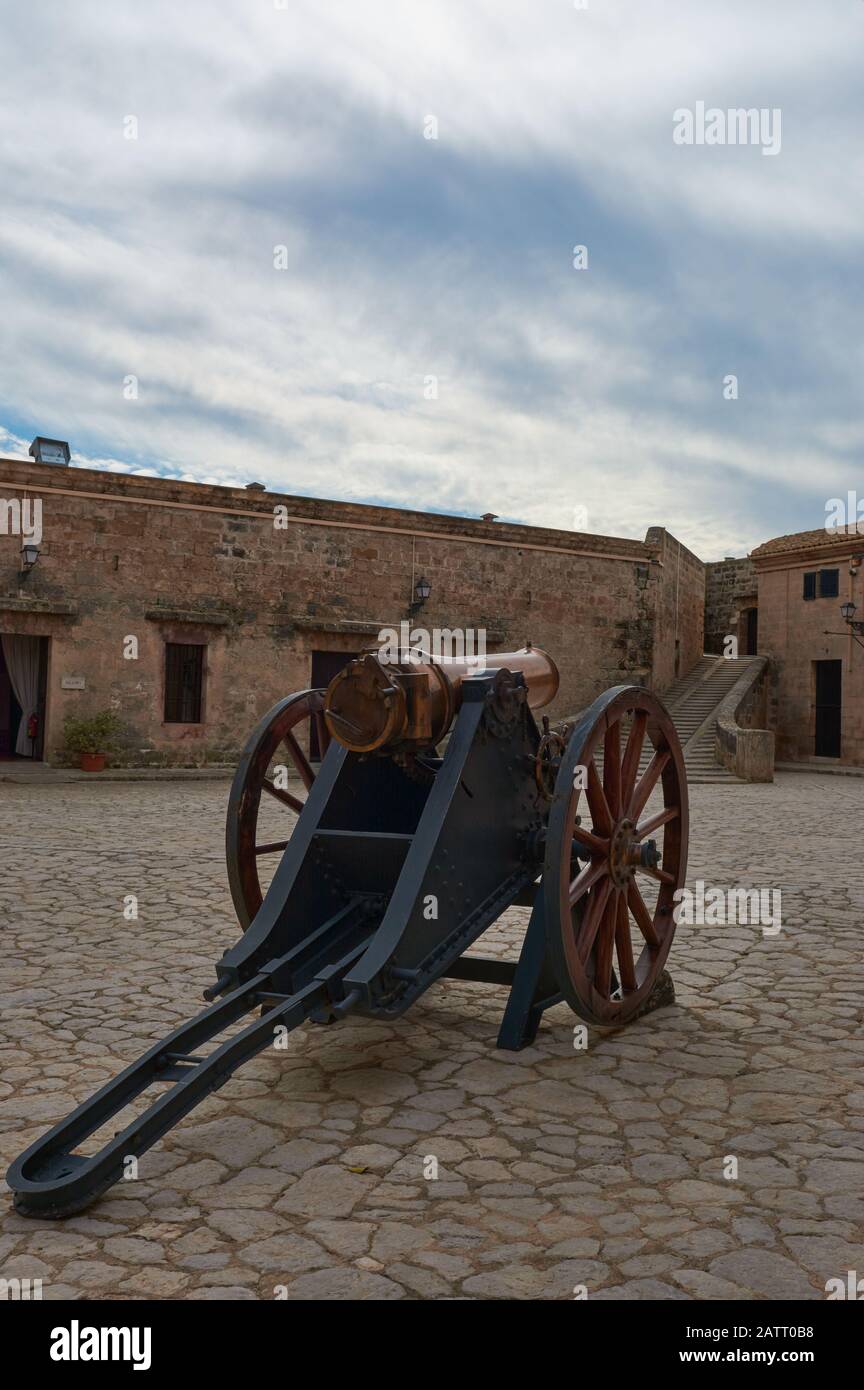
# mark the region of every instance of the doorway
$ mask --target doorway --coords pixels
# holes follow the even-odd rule
[[[756,655],[758,647],[758,607],[745,608],[742,616],[744,621],[744,655]]]
[[[38,761],[43,758],[49,638],[25,635],[0,634],[0,759],[23,757]]]
[[[815,662],[815,756],[839,758],[841,754],[842,692],[842,660],[824,660]]]
[[[323,689],[358,654],[353,652],[312,651],[310,686],[315,689]],[[312,720],[310,732],[310,761],[320,762],[321,754],[316,723]]]

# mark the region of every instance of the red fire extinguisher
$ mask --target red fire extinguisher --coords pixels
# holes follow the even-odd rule
[[[34,713],[29,716],[27,726],[27,738],[33,741],[37,738],[38,730],[38,716]]]

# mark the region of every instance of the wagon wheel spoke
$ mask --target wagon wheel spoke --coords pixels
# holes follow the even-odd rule
[[[610,892],[604,906],[596,937],[595,958],[594,987],[602,997],[608,998],[611,992],[611,982],[613,959],[613,952],[616,930],[618,892]]]
[[[308,793],[315,779],[315,775],[305,755],[296,740],[293,733],[289,732],[286,736],[284,741],[296,769]]]
[[[285,841],[273,842],[266,844],[256,845],[254,852],[256,856],[264,855],[284,851],[290,841],[286,840]]]
[[[671,751],[667,748],[656,750],[644,774],[636,786],[631,799],[628,811],[629,818],[636,822],[671,757]]]
[[[678,818],[680,814],[679,806],[675,805],[669,807],[637,825],[635,832],[637,839],[641,840],[670,821]]]
[[[603,789],[609,813],[613,822],[620,818],[622,802],[622,772],[620,734],[621,726],[620,721],[616,721],[608,727],[604,739]]]
[[[579,957],[583,965],[587,962],[593,949],[609,898],[613,890],[610,878],[606,877],[592,892],[579,931],[577,947]]]
[[[323,711],[316,711],[313,717],[317,736],[319,758],[322,760],[329,747],[331,739],[330,732],[323,715]]]
[[[628,886],[627,901],[629,909],[649,947],[656,950],[660,945],[660,940],[653,921],[636,882],[632,880]]]
[[[637,984],[630,925],[630,917],[626,894],[622,891],[617,894],[617,918],[615,932],[616,953],[618,959],[620,980],[622,992],[636,990]]]
[[[571,883],[570,888],[570,903],[571,909],[578,900],[602,878],[608,874],[608,864],[603,860],[596,860],[585,866]]]
[[[605,857],[609,851],[610,843],[609,839],[598,836],[580,826],[575,826],[573,830],[573,839],[591,851],[592,855]]]
[[[629,806],[632,799],[647,727],[647,712],[638,710],[633,719],[622,763],[622,800],[624,806]]]
[[[662,884],[673,884],[675,881],[674,875],[660,868],[655,868],[639,865],[636,872],[640,872]]]
[[[586,795],[595,831],[599,831],[601,835],[610,836],[613,828],[613,822],[606,796],[592,757],[587,767],[587,780]]]
[[[265,778],[261,785],[261,789],[299,814],[303,810],[304,802],[291,793],[275,786],[273,782]]]

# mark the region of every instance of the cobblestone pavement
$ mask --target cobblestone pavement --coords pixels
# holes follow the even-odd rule
[[[670,962],[678,1002],[611,1036],[591,1032],[587,1051],[574,1050],[573,1015],[562,1005],[546,1015],[536,1046],[514,1056],[493,1048],[503,997],[493,986],[440,983],[392,1027],[361,1019],[295,1033],[284,1052],[257,1058],[141,1160],[139,1180],[121,1183],[84,1214],[61,1223],[25,1220],[5,1206],[0,1233],[0,1278],[41,1277],[44,1297],[241,1299],[304,1298],[571,1298],[581,1284],[591,1299],[824,1299],[826,1279],[864,1270],[864,1063],[862,942],[864,785],[855,779],[781,773],[775,786],[694,787],[689,882],[782,888],[784,928],[772,939],[755,926],[679,927]],[[0,1140],[4,1162],[163,1034],[197,1010],[215,960],[236,936],[220,848],[227,783],[4,787],[0,791],[0,967]],[[513,909],[490,936],[499,952],[516,953],[527,913]],[[140,898],[140,920],[124,921],[121,899],[130,892]],[[423,1159],[433,1154],[440,1164],[437,1181],[424,1178]]]

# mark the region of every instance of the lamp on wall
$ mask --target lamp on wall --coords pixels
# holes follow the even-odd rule
[[[31,542],[25,542],[21,549],[21,568],[19,572],[21,577],[26,576],[33,568],[37,562],[39,557],[39,546]]]
[[[864,649],[864,621],[855,619],[854,615],[857,610],[856,604],[850,600],[840,605],[840,613],[849,630],[849,634],[834,633],[825,629],[825,635],[852,635],[853,639]]]
[[[409,612],[412,617],[422,608],[428,599],[431,593],[431,585],[425,576],[421,576],[416,582],[414,586],[414,600],[409,606]]]
[[[854,634],[864,634],[864,621],[857,620],[853,617],[858,608],[855,603],[851,601],[847,601],[840,606],[841,615]]]

